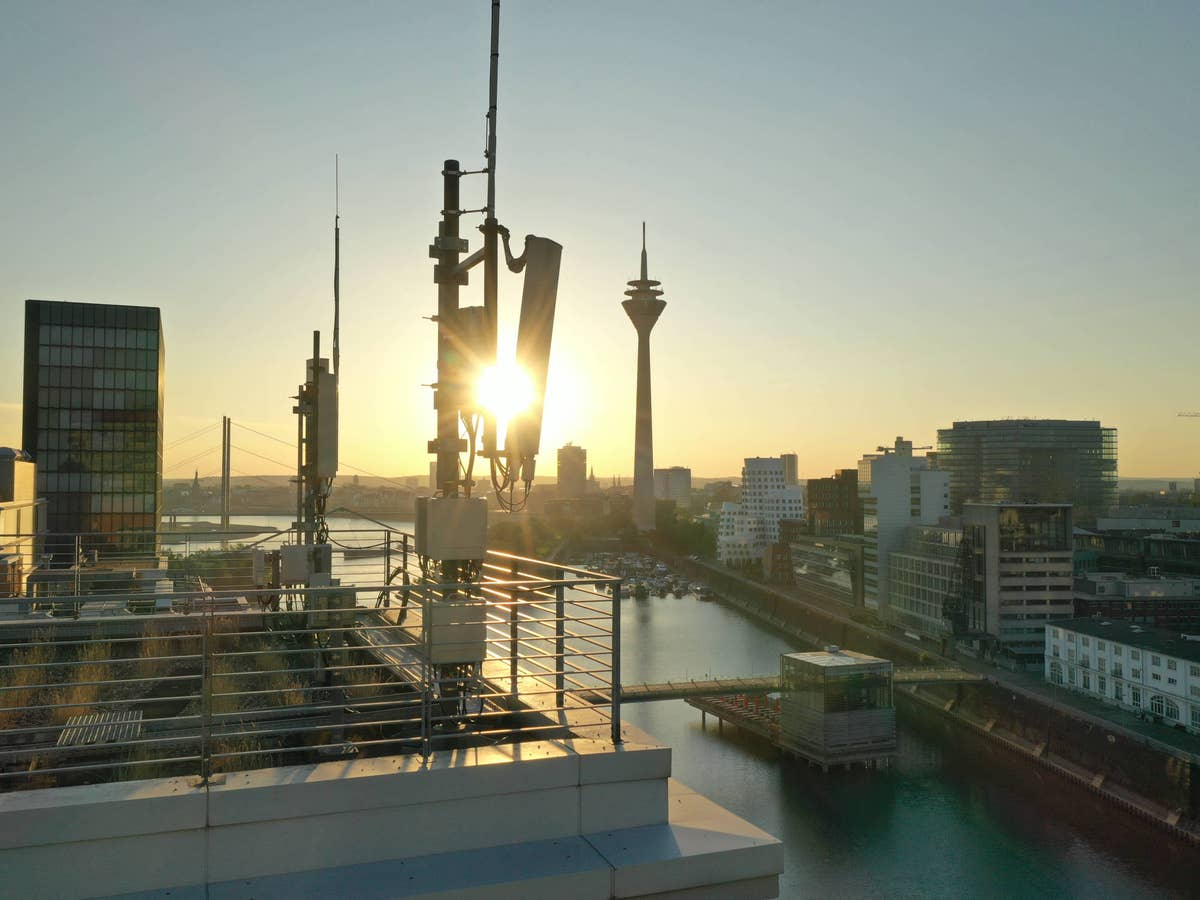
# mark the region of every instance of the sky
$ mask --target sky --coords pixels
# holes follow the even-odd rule
[[[956,419],[1017,417],[1094,418],[1118,428],[1121,476],[1188,475],[1200,470],[1200,420],[1176,417],[1200,406],[1200,104],[1200,6],[1194,3],[644,2],[569,3],[508,0],[501,10],[497,210],[515,236],[537,232],[564,245],[540,470],[554,473],[554,448],[569,440],[585,447],[599,479],[632,472],[636,337],[620,306],[627,280],[637,277],[641,221],[647,223],[650,277],[661,280],[668,305],[652,336],[656,466],[689,465],[696,476],[736,475],[745,456],[798,452],[802,474],[825,475],[900,435],[926,445]],[[341,158],[342,274],[341,458],[344,470],[396,476],[427,471],[434,371],[436,291],[428,251],[440,212],[442,159],[481,168],[487,95],[488,3],[37,3],[0,1],[0,200],[0,445],[18,444],[24,298],[160,306],[166,349],[166,478],[219,471],[219,427],[183,441],[222,417],[288,441],[295,433],[291,405],[316,328],[330,336],[334,153]],[[245,474],[282,474],[293,457],[287,447],[238,428],[232,466]],[[522,280],[501,272],[502,354],[512,346]],[[464,179],[463,206],[482,207],[484,180]],[[483,302],[478,275],[461,302]]]

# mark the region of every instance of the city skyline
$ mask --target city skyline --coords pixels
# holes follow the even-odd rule
[[[1200,68],[1187,43],[1200,12],[1179,4],[1144,15],[1115,5],[1095,7],[1083,22],[1062,9],[912,6],[901,20],[871,9],[614,4],[604,9],[530,3],[508,9],[502,46],[498,204],[503,223],[561,241],[564,257],[543,447],[577,441],[601,473],[630,473],[635,366],[620,300],[641,218],[648,218],[657,276],[669,283],[679,312],[656,332],[657,459],[689,466],[701,477],[735,474],[744,456],[794,448],[804,473],[830,474],[896,433],[927,443],[954,420],[1023,417],[1094,419],[1118,429],[1121,477],[1194,475],[1197,426],[1175,413],[1192,408],[1195,258],[1198,121],[1185,97]],[[436,222],[441,159],[477,164],[486,85],[486,21],[456,16],[462,65],[442,69],[435,92],[405,90],[433,72],[447,18],[434,9],[370,7],[338,12],[313,7],[121,8],[12,7],[0,67],[29,88],[0,98],[10,135],[0,151],[16,215],[3,222],[5,309],[14,315],[27,298],[159,306],[170,354],[165,379],[166,477],[190,475],[195,448],[170,445],[224,415],[285,440],[293,433],[290,403],[314,327],[330,332],[334,152],[342,154],[342,456],[350,465],[391,477],[424,471],[433,418],[427,384],[433,376],[435,292],[426,250]],[[20,438],[20,328],[0,336],[0,432]],[[513,312],[519,280],[501,278],[502,309]],[[704,408],[724,411],[727,428],[698,426]],[[287,460],[262,439],[243,436],[249,450]],[[1158,372],[1154,388],[1111,372]],[[634,137],[629,124],[653,123],[653,142]],[[286,472],[252,456],[255,472]]]

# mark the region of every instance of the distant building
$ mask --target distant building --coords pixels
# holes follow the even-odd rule
[[[1074,608],[1076,617],[1100,617],[1156,626],[1181,625],[1200,626],[1200,578],[1162,575],[1153,566],[1149,574],[1137,576],[1115,572],[1089,572],[1076,575],[1074,582]]]
[[[1200,577],[1200,536],[1138,531],[1111,531],[1097,532],[1075,529],[1074,540],[1077,561],[1086,561],[1086,565],[1079,566],[1080,571],[1123,571],[1135,576],[1146,575],[1153,571],[1158,574]]]
[[[1141,531],[1165,533],[1192,534],[1200,533],[1200,507],[1118,507],[1109,514],[1100,516],[1095,524],[1095,531]]]
[[[952,511],[958,515],[966,502],[1018,502],[1073,503],[1076,522],[1088,525],[1117,505],[1117,429],[1102,427],[1098,421],[1015,419],[983,421],[961,421],[938,431],[939,467],[950,473]]]
[[[942,641],[950,637],[954,630],[954,615],[961,602],[962,588],[962,529],[960,525],[944,526],[913,525],[905,528],[900,543],[888,556],[888,610],[890,622],[922,637]]]
[[[784,520],[801,520],[804,516],[804,494],[796,479],[794,453],[777,458],[746,458],[742,472],[741,503],[724,503],[722,510],[722,519],[718,534],[718,558],[721,562],[734,564],[743,563],[748,559],[761,560],[768,545],[778,543],[780,539],[780,522]]]
[[[792,569],[792,582],[798,595],[803,599],[820,604],[834,602],[853,607],[864,607],[864,562],[865,540],[860,536],[817,537],[806,534],[800,528],[784,528],[782,538],[787,543]]]
[[[560,498],[579,498],[585,494],[587,486],[587,468],[586,449],[569,443],[558,449],[557,455],[557,493]]]
[[[691,472],[690,468],[676,466],[667,468],[654,469],[655,500],[673,500],[679,509],[689,509],[691,502]]]
[[[1152,716],[1155,720],[1183,727],[1194,733],[1200,733],[1200,641],[1195,633],[1182,634],[1177,630],[1141,626],[1130,622],[1095,618],[1079,618],[1055,622],[1044,629],[1044,676],[1048,682],[1100,699],[1104,702]]]
[[[930,468],[927,458],[913,455],[912,442],[897,436],[893,446],[880,453],[866,455],[859,461],[857,479],[863,511],[863,534],[866,543],[864,565],[864,598],[866,607],[886,612],[888,596],[888,554],[900,546],[906,528],[912,524],[934,525],[949,512],[949,474]]]
[[[36,467],[27,453],[9,448],[0,448],[0,597],[23,595],[27,579],[36,565],[37,541],[41,526],[39,520],[44,501],[38,501],[36,494]]]
[[[808,479],[806,491],[808,531],[813,536],[857,535],[863,533],[863,520],[862,503],[858,488],[858,473],[856,469],[844,469],[827,478]]]
[[[163,419],[162,397],[165,361],[160,313],[157,308],[30,300],[26,302],[23,410],[23,444],[37,462],[37,493],[46,499],[47,546],[60,561],[74,550],[74,536],[81,535],[81,549],[136,553],[155,552],[162,505]]]
[[[1074,617],[1071,506],[1067,504],[966,504],[963,513],[963,614],[965,634],[959,647],[1014,669],[1042,668],[1045,624]]]

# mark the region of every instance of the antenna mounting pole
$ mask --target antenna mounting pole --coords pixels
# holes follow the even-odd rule
[[[496,215],[495,192],[497,149],[496,149],[500,0],[492,0],[491,15],[491,27],[488,122],[486,155],[487,159],[487,196],[485,218],[482,229],[484,236],[484,301],[486,328],[485,359],[480,361],[485,365],[495,365],[498,340],[498,299],[497,288],[498,266],[498,221]],[[492,456],[496,449],[496,423],[490,414],[483,415],[483,456]]]

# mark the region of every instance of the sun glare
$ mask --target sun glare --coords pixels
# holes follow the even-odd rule
[[[500,421],[506,423],[529,407],[534,401],[534,387],[527,373],[514,363],[505,363],[483,369],[477,385],[477,400],[479,405],[496,417]]]

